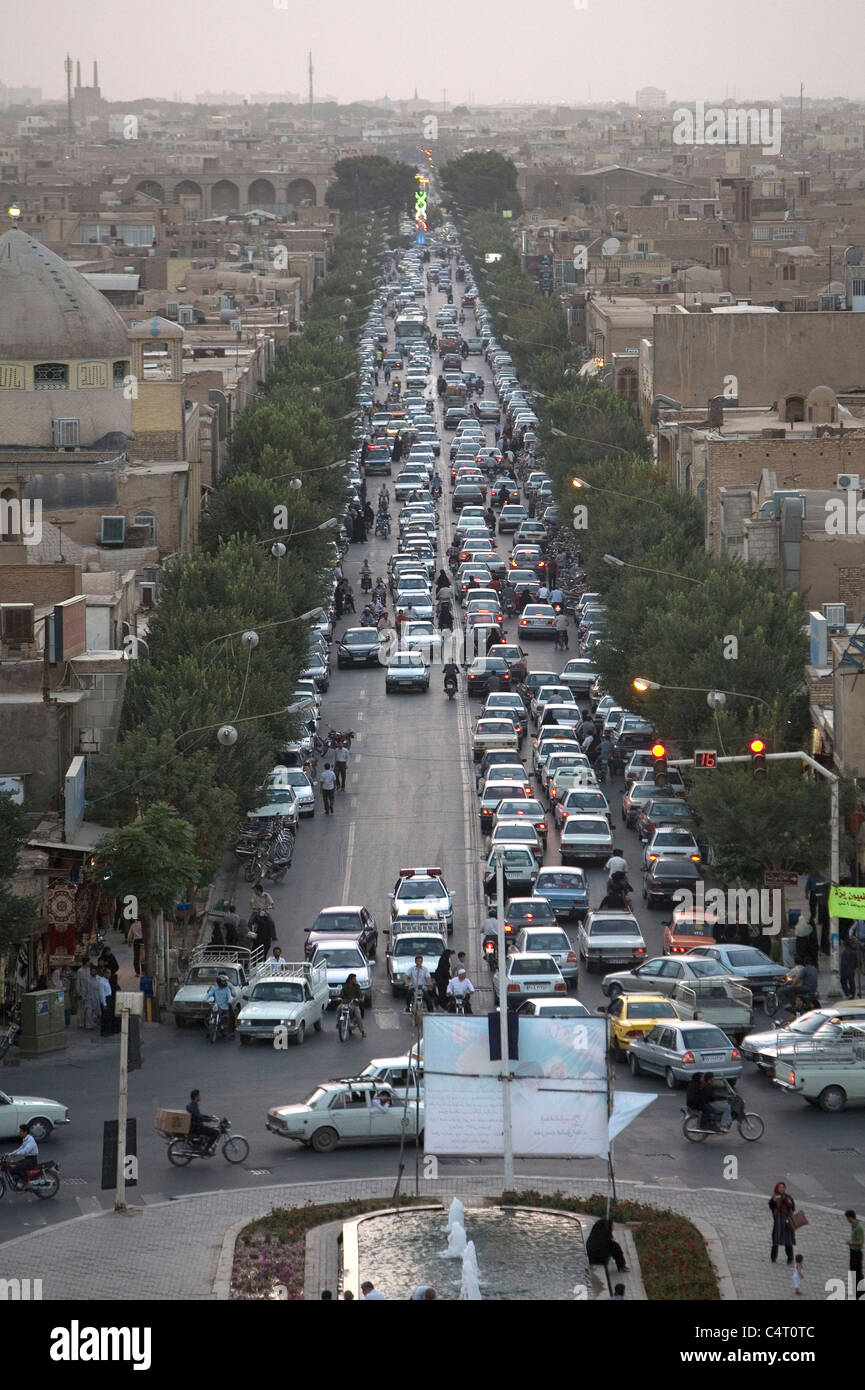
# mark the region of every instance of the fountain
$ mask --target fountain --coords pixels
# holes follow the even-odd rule
[[[451,1231],[457,1225],[464,1227],[465,1221],[465,1208],[463,1203],[458,1197],[454,1197],[451,1202],[448,1214],[448,1222],[446,1230]]]
[[[447,1251],[441,1252],[444,1258],[463,1258],[467,1243],[466,1231],[462,1224],[456,1223],[449,1228]]]
[[[479,1273],[474,1241],[468,1241],[462,1256],[462,1273],[459,1294],[459,1300],[467,1300],[480,1301],[482,1297],[480,1290]]]

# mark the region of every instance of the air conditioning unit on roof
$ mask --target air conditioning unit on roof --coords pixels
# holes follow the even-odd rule
[[[841,490],[860,491],[861,487],[860,475],[856,474],[851,474],[843,473],[836,476],[836,487]]]

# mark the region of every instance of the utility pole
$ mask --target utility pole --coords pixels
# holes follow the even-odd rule
[[[143,1013],[143,995],[130,992],[117,992],[116,1005],[120,1012],[121,1023],[118,1110],[115,1211],[120,1212],[128,1210],[125,1198],[126,1136],[128,1105],[128,1066],[129,1022],[131,1016],[141,1017]]]
[[[511,1081],[508,1029],[508,1008],[505,969],[507,960],[506,952],[504,888],[504,866],[503,851],[498,851],[496,855],[496,893],[498,974],[499,990],[498,1008],[500,1029],[503,1133],[503,1190],[512,1191],[514,1187],[514,1164],[510,1085]]]

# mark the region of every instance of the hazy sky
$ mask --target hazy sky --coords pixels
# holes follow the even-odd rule
[[[854,0],[734,0],[652,0],[433,0],[426,4],[373,3],[369,0],[151,0],[132,5],[123,0],[41,0],[40,5],[6,4],[2,30],[0,82],[41,86],[46,97],[60,97],[64,90],[65,52],[81,60],[85,83],[97,58],[103,95],[111,101],[147,96],[191,98],[200,91],[307,92],[307,51],[312,48],[316,91],[344,101],[418,94],[436,102],[465,103],[629,100],[644,84],[661,87],[671,99],[772,98],[797,92],[802,81],[807,96],[861,98],[865,89],[862,73],[861,4]]]

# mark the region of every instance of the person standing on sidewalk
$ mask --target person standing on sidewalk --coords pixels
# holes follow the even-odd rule
[[[100,1036],[105,1037],[110,1036],[113,1031],[114,1012],[111,1006],[112,996],[111,982],[109,977],[108,966],[96,972],[96,983],[100,1000]]]
[[[864,1295],[859,1286],[863,1276],[863,1241],[865,1241],[865,1235],[861,1221],[857,1219],[856,1212],[852,1209],[847,1209],[844,1214],[850,1225],[850,1232],[848,1240],[849,1258],[849,1269],[856,1275],[856,1300],[861,1300]]]
[[[794,1199],[788,1194],[785,1182],[777,1182],[768,1203],[773,1219],[770,1259],[773,1263],[777,1261],[778,1247],[782,1244],[785,1248],[788,1265],[792,1265],[794,1261],[795,1230],[790,1219],[796,1207]]]
[[[130,925],[127,937],[127,945],[132,947],[133,953],[133,966],[135,975],[140,977],[140,957],[141,953],[143,936],[141,921],[137,918]]]
[[[349,751],[347,746],[343,743],[338,746],[335,752],[335,764],[336,786],[341,790],[345,790],[347,768],[349,759]]]
[[[327,763],[319,779],[321,788],[325,815],[332,815],[334,810],[334,792],[336,784],[336,778],[330,763]]]

